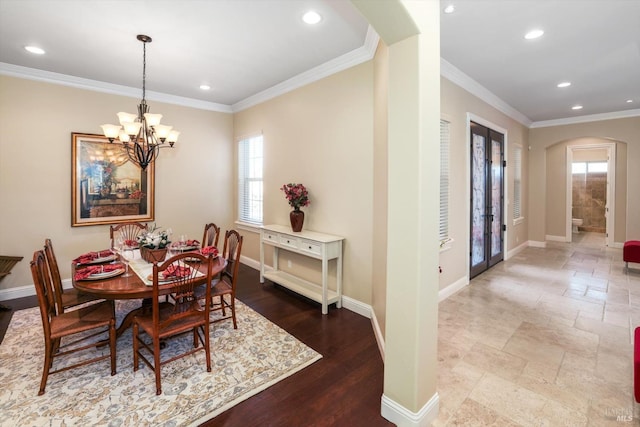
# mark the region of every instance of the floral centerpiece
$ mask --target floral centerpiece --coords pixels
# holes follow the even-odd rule
[[[304,219],[304,212],[299,209],[302,207],[308,206],[310,203],[307,190],[303,184],[290,183],[282,186],[281,189],[284,192],[289,204],[295,209],[290,212],[290,220],[293,231],[298,232],[302,230]]]
[[[140,247],[140,251],[142,258],[149,262],[160,262],[164,260],[168,249],[167,246],[171,243],[170,241],[171,229],[161,230],[154,223],[154,225],[138,236],[137,240]]]
[[[308,197],[308,192],[303,184],[290,183],[282,186],[281,189],[284,192],[289,204],[296,210],[300,210],[300,207],[305,207],[309,205],[310,201]]]

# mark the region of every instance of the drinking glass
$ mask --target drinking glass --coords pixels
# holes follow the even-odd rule
[[[129,249],[122,238],[118,238],[116,245],[117,249],[116,249],[119,255],[121,260],[125,266],[125,273],[121,276],[124,277],[129,277],[133,275],[129,272],[129,260],[126,255],[127,248],[128,249]]]

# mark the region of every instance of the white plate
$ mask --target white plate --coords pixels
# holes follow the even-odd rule
[[[84,263],[78,264],[81,265],[86,265],[97,264],[111,261],[116,260],[117,256],[113,254],[105,257],[100,257]]]
[[[176,279],[176,277],[163,278],[165,277],[160,273],[158,279],[160,283],[166,283],[177,280]],[[151,273],[148,277],[147,275],[147,280],[153,282],[153,276]]]
[[[171,248],[177,251],[190,251],[198,248],[200,247],[196,245],[188,246],[184,246],[176,245]]]
[[[124,273],[125,269],[121,268],[123,269],[119,269],[107,272],[97,273],[92,274],[86,278],[80,280],[100,280],[108,278],[114,277],[123,273]]]
[[[186,258],[184,259],[188,262],[200,262],[200,259],[196,258]],[[220,256],[219,252],[217,255],[212,257],[214,259],[215,259]],[[207,255],[203,255],[206,257],[207,257]]]

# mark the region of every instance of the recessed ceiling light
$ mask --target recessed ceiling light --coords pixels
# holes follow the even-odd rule
[[[581,105],[576,105],[571,108],[574,110],[579,110],[583,108],[583,106]]]
[[[308,24],[316,24],[320,22],[322,18],[317,12],[313,11],[309,11],[303,15],[303,21]]]
[[[455,10],[455,6],[451,4],[447,6],[443,9],[444,13],[449,14],[453,13]]]
[[[203,84],[198,87],[202,90],[209,90],[212,88],[209,85]]]
[[[525,34],[525,39],[535,39],[541,37],[544,33],[544,31],[539,29],[535,29]]]
[[[556,85],[558,86],[556,87],[560,88],[564,88],[570,86],[571,86],[571,82],[562,82]]]
[[[41,48],[34,46],[25,46],[25,50],[26,50],[31,53],[41,55],[45,53],[45,51]]]
[[[627,103],[631,103],[634,101],[631,99],[626,100]]]

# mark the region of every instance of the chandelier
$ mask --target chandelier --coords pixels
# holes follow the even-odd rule
[[[137,39],[143,43],[143,65],[142,98],[141,102],[138,106],[138,114],[119,112],[117,115],[121,126],[108,124],[101,125],[104,134],[112,144],[117,138],[121,143],[128,156],[129,160],[137,165],[144,171],[159,155],[160,148],[173,147],[180,133],[169,126],[160,124],[162,114],[151,114],[145,98],[146,92],[146,44],[152,41],[151,37],[144,35],[137,35]]]

